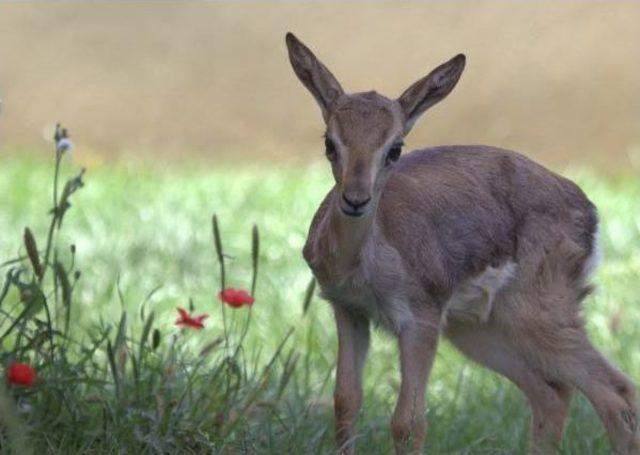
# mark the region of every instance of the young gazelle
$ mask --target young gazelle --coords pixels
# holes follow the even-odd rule
[[[589,292],[588,276],[595,265],[598,253],[596,208],[575,184],[516,153],[486,146],[443,146],[415,151],[400,158],[402,140],[420,115],[451,92],[464,69],[465,56],[457,55],[408,88],[396,101],[372,91],[347,95],[330,71],[290,32],[285,39],[294,71],[319,104],[326,124],[326,152],[336,181],[312,220],[304,256],[335,313],[339,344],[334,400],[336,435],[339,452],[353,453],[354,425],[362,400],[361,376],[369,341],[369,322],[380,324],[399,339],[401,391],[390,425],[397,452],[420,451],[425,437],[425,388],[441,332],[469,358],[511,379],[525,394],[533,410],[532,453],[551,454],[559,444],[574,388],[587,395],[601,419],[617,454],[640,454],[640,441],[633,384],[590,344],[580,316],[580,303]]]

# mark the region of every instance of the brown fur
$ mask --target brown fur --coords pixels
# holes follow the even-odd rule
[[[595,207],[575,184],[514,152],[483,146],[447,146],[415,151],[392,163],[389,154],[427,108],[444,98],[454,88],[464,67],[464,56],[456,56],[407,89],[396,101],[373,92],[345,94],[333,75],[290,33],[287,38],[291,61],[296,73],[318,101],[327,125],[327,141],[332,145],[331,161],[336,183],[315,214],[303,253],[325,296],[333,305],[337,324],[339,345],[335,395],[336,437],[340,452],[353,452],[354,424],[362,401],[361,376],[368,345],[370,321],[382,325],[397,337],[400,351],[401,391],[390,426],[398,453],[421,450],[425,434],[425,389],[441,331],[468,357],[509,378],[521,389],[531,404],[533,419],[531,452],[539,454],[553,453],[560,441],[572,394],[576,388],[589,398],[602,420],[617,454],[640,454],[640,444],[633,384],[590,345],[580,315],[580,303],[590,291],[587,273],[596,251],[597,217]]]

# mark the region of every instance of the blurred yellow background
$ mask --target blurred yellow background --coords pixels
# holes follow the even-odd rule
[[[640,162],[640,2],[575,1],[511,2],[502,1],[364,2],[228,2],[0,3],[0,96],[4,101],[0,122],[0,147],[43,148],[43,128],[59,120],[68,126],[79,145],[78,151],[108,157],[133,156],[156,160],[192,158],[244,162],[257,159],[306,161],[322,157],[322,122],[318,107],[292,73],[284,45],[284,32],[293,31],[324,61],[348,91],[376,90],[390,97],[399,95],[407,86],[459,51],[468,55],[466,72],[450,97],[431,111],[417,124],[407,141],[409,147],[458,143],[482,143],[515,149],[550,165],[593,163],[621,167]]]

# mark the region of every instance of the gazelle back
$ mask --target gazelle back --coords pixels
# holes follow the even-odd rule
[[[445,146],[415,151],[401,157],[402,140],[424,111],[447,96],[456,85],[465,66],[465,57],[459,54],[409,87],[396,101],[373,92],[346,94],[328,69],[291,33],[286,40],[293,69],[318,102],[326,125],[325,146],[336,182],[313,219],[303,254],[335,313],[339,343],[335,393],[336,438],[340,452],[351,453],[354,449],[354,425],[362,400],[361,376],[369,341],[369,324],[379,324],[397,337],[400,351],[401,391],[391,423],[397,453],[421,449],[425,434],[425,388],[441,332],[466,355],[513,381],[527,397],[533,410],[532,452],[550,454],[559,445],[572,393],[577,388],[585,394],[597,409],[617,453],[640,453],[634,385],[591,346],[579,314],[580,303],[589,292],[588,276],[598,255],[596,209],[577,186],[517,153],[485,146]]]

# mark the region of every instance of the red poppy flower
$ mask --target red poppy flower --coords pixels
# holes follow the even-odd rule
[[[27,387],[31,387],[35,383],[37,376],[35,369],[27,364],[18,362],[13,362],[15,363],[10,364],[7,372],[7,378],[8,382],[15,385],[19,385]]]
[[[209,316],[205,314],[196,317],[189,315],[187,311],[182,308],[177,308],[180,316],[176,321],[176,325],[184,327],[190,327],[198,330],[204,328],[203,321]]]
[[[234,308],[239,308],[246,305],[250,306],[254,303],[254,299],[249,293],[244,290],[231,288],[227,288],[219,292],[218,297],[221,301],[225,303]]]

